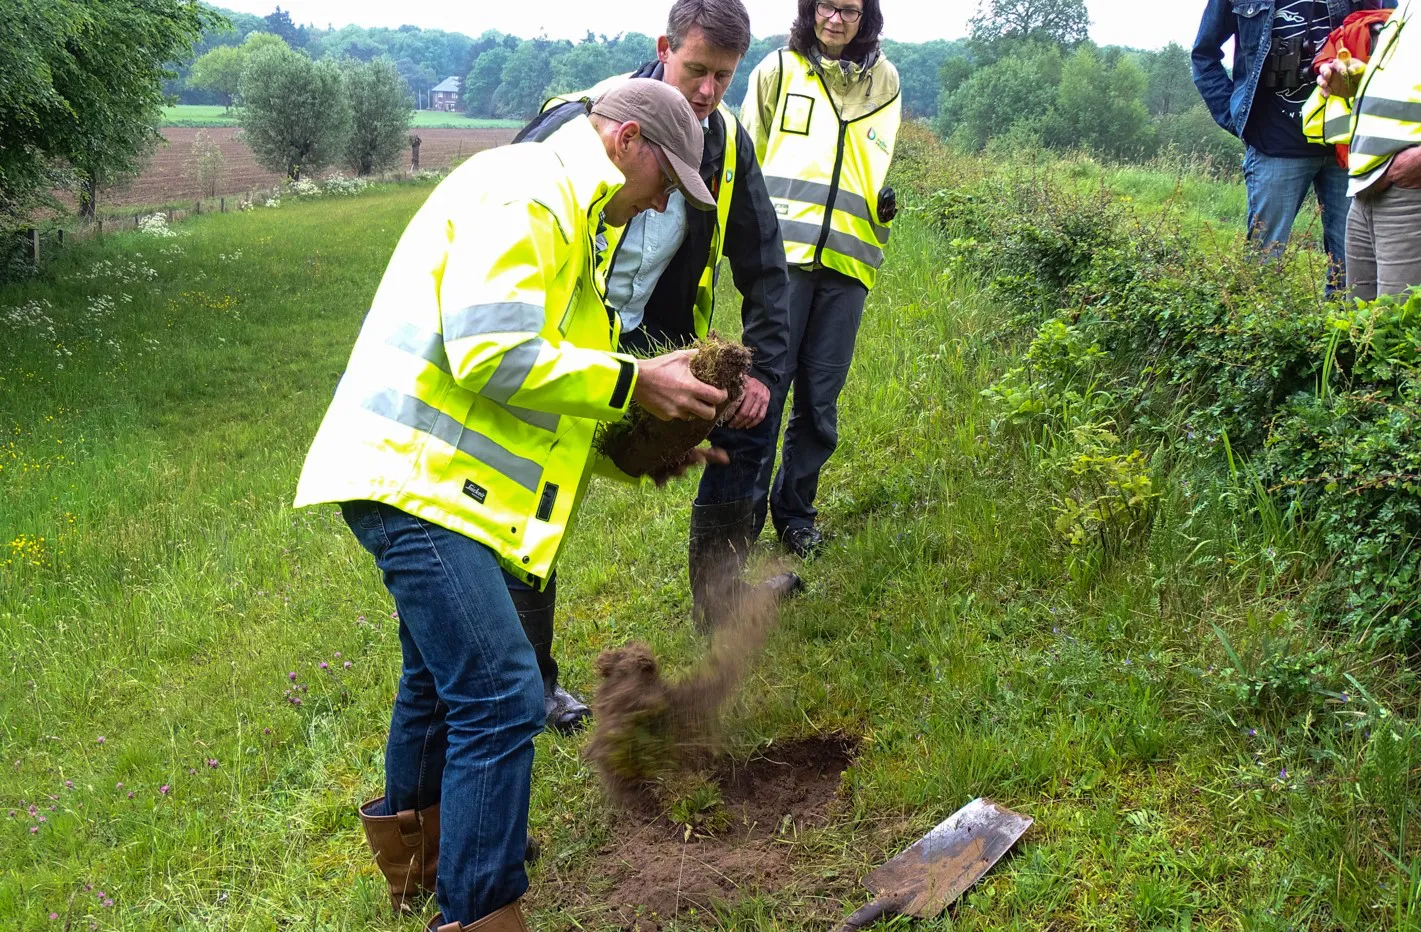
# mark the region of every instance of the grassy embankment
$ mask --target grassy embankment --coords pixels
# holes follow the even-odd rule
[[[404,188],[194,220],[173,240],[126,234],[74,248],[37,281],[0,290],[0,647],[9,684],[0,697],[0,798],[15,815],[0,820],[0,924],[7,928],[380,929],[420,927],[392,921],[351,805],[379,791],[383,737],[399,659],[394,620],[375,572],[330,508],[296,513],[288,507],[300,465],[394,242],[428,189]],[[993,305],[921,215],[899,221],[887,270],[871,299],[841,414],[842,445],[820,488],[829,550],[803,570],[810,590],[790,607],[732,717],[733,754],[812,734],[842,732],[863,738],[828,829],[784,834],[806,880],[793,895],[755,889],[733,906],[681,916],[677,929],[816,929],[862,896],[858,875],[974,796],[990,795],[1038,820],[1019,850],[933,929],[1412,928],[1419,873],[1373,825],[1378,803],[1357,778],[1366,738],[1310,715],[1305,723],[1240,708],[1210,675],[1229,661],[1215,628],[1240,645],[1271,625],[1282,598],[1250,577],[1202,570],[1190,559],[1202,537],[1220,540],[1242,560],[1257,543],[1245,519],[1216,509],[1183,522],[1192,503],[1166,475],[1155,530],[1086,582],[1073,575],[1049,506],[1055,491],[1021,438],[997,433],[983,389],[1017,361],[1021,347],[1001,332],[1010,311]],[[598,486],[564,563],[559,651],[570,686],[589,691],[595,652],[640,637],[674,666],[695,655],[684,576],[688,481],[659,492]],[[539,738],[532,820],[547,854],[532,876],[537,928],[599,927],[597,853],[616,821],[578,754],[580,739]],[[1378,689],[1394,672],[1355,667],[1359,682]]]
[[[163,125],[185,127],[225,127],[238,125],[236,112],[220,105],[178,105],[165,108]],[[485,129],[490,128],[520,128],[523,124],[521,120],[481,119],[468,117],[461,113],[450,113],[420,110],[415,112],[411,127],[418,128]]]

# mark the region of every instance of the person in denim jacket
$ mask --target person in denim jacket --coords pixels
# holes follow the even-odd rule
[[[1345,234],[1349,204],[1346,170],[1337,164],[1331,147],[1308,142],[1302,134],[1301,111],[1316,82],[1311,69],[1312,57],[1331,31],[1353,12],[1395,6],[1395,0],[1208,0],[1191,56],[1194,81],[1217,124],[1246,142],[1244,166],[1250,239],[1274,257],[1282,252],[1309,188],[1315,191],[1322,210],[1324,244],[1332,265],[1327,288],[1330,295],[1345,286]],[[1234,39],[1232,76],[1223,65],[1224,45]]]

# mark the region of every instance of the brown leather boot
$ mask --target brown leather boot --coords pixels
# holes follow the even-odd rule
[[[392,905],[397,913],[407,913],[413,910],[412,900],[435,893],[440,830],[438,803],[421,811],[404,810],[394,815],[373,815],[384,810],[386,798],[382,796],[359,806],[359,815],[368,842],[377,864],[387,880]]]
[[[438,914],[426,925],[426,932],[492,932],[530,932],[521,912],[520,901],[516,901],[470,924],[462,924],[458,922],[444,923],[442,914]]]

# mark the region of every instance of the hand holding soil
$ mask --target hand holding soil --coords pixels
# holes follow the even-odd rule
[[[648,412],[661,421],[698,419],[715,420],[717,407],[726,400],[726,392],[700,381],[691,371],[691,362],[697,350],[679,350],[639,363],[638,376],[632,399]]]
[[[697,449],[720,419],[727,418],[741,399],[742,386],[751,365],[751,351],[742,345],[721,341],[713,331],[692,350],[682,350],[644,361],[627,418],[608,426],[599,437],[598,450],[629,476],[651,476],[659,485],[704,462],[725,462],[722,452]],[[703,399],[697,413],[671,420],[664,412],[675,409],[671,397]]]

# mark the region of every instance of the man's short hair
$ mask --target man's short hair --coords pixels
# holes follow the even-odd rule
[[[752,40],[749,15],[741,0],[676,0],[669,13],[666,34],[672,51],[679,49],[692,28],[699,27],[704,33],[708,42],[716,48],[734,52],[742,59],[747,52]]]

